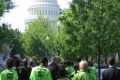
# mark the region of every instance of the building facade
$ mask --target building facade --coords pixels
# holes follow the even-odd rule
[[[27,19],[25,21],[25,26],[29,26],[27,25],[31,23],[30,22],[38,18],[38,14],[39,16],[40,14],[44,16],[46,19],[48,17],[51,23],[51,25],[55,24],[57,20],[60,15],[60,8],[58,4],[57,0],[32,0],[32,2],[29,6],[27,10],[28,15],[27,13]]]

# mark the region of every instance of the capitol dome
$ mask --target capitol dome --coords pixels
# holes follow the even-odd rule
[[[57,20],[60,15],[59,11],[60,13],[59,9],[60,11],[60,8],[58,4],[57,0],[32,0],[32,1],[29,5],[28,9],[27,10],[27,17],[25,21],[25,25],[27,26],[30,22],[36,19],[37,19],[38,15],[40,14],[44,16],[45,18],[48,17],[50,19],[51,23],[51,25],[55,24]]]

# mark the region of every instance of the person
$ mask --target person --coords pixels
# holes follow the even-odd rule
[[[22,74],[23,70],[21,65],[19,64],[21,64],[21,60],[20,59],[16,59],[15,62],[14,70],[17,72],[18,76],[18,80],[24,80],[22,78]]]
[[[74,68],[76,74],[78,70],[79,72],[79,62],[81,62],[82,58],[77,58],[76,62],[74,64]]]
[[[59,79],[56,80],[69,80],[69,78],[67,76],[67,70],[66,72],[65,66],[66,65],[63,64],[59,65]]]
[[[29,61],[28,66],[31,70],[32,69],[34,65],[32,64],[34,64],[33,61]]]
[[[95,78],[93,77],[94,76],[89,73],[88,72],[88,63],[86,61],[82,61],[79,63],[79,67],[80,71],[79,69],[78,73],[76,73],[72,79],[73,80],[95,80]]]
[[[96,80],[97,80],[97,69],[94,67],[92,62],[90,61],[88,61],[89,71],[89,73],[93,75],[95,79]]]
[[[115,66],[115,58],[114,57],[110,57],[108,60],[109,69],[104,71],[102,74],[102,80],[120,80],[120,72]]]
[[[6,70],[3,70],[0,75],[0,80],[18,80],[18,76],[16,71],[13,69],[14,65],[14,60],[11,58],[9,58],[6,63]]]
[[[48,60],[45,56],[41,61],[41,65],[33,68],[31,73],[30,76],[30,80],[52,80],[51,74],[49,70],[49,69],[46,68],[48,64]]]
[[[31,71],[31,68],[28,67],[28,60],[24,60],[23,63],[22,70],[22,74],[21,72],[22,76],[21,74],[22,80],[31,80],[29,79]]]
[[[70,79],[74,76],[75,72],[74,68],[71,63],[73,63],[71,61],[67,61],[66,64],[67,65],[66,70],[68,74],[68,76]]]
[[[52,62],[48,67],[49,71],[50,70],[52,78],[52,80],[56,80],[59,79],[59,66],[60,58],[56,56],[55,56],[52,61]]]

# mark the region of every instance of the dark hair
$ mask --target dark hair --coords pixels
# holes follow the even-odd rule
[[[21,63],[20,59],[16,59],[18,60],[15,60],[15,67],[20,67],[20,63]]]
[[[67,61],[66,64],[67,66],[71,66],[71,61]]]
[[[114,65],[115,63],[115,58],[114,57],[110,57],[108,60],[109,65]]]
[[[10,69],[8,68],[13,68],[14,66],[14,62],[13,58],[9,58],[8,60],[7,58],[6,67],[6,68]]]
[[[26,60],[23,62],[24,66],[27,66],[28,65],[28,61]]]
[[[77,62],[81,62],[81,59],[83,58],[77,58],[76,62],[77,60]]]
[[[48,65],[48,59],[45,57],[41,59],[41,62],[43,66],[47,67]]]
[[[41,59],[41,63],[48,63],[48,59],[45,57]]]
[[[31,62],[30,60],[29,65],[33,66],[33,64],[34,64],[32,60]]]
[[[94,64],[90,61],[88,61],[88,64],[91,68],[93,65]]]

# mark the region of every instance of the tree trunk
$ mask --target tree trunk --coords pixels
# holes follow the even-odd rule
[[[120,63],[120,53],[118,53],[118,58]]]

